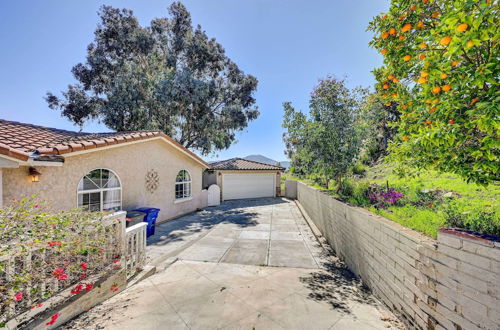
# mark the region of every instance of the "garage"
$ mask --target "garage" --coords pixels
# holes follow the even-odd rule
[[[227,174],[222,174],[223,200],[256,198],[269,197],[275,197],[276,193],[275,185],[276,174],[262,173],[225,173]]]
[[[257,162],[240,158],[234,158],[226,160],[211,163],[211,168],[204,175],[204,186],[208,187],[212,184],[217,184],[221,191],[221,200],[248,199],[280,196],[280,184],[281,174],[285,168],[279,166]]]

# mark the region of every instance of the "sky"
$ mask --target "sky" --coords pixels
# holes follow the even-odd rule
[[[283,115],[282,102],[289,101],[298,109],[308,112],[309,95],[320,78],[330,75],[347,78],[349,87],[373,85],[374,81],[371,70],[382,64],[382,57],[367,44],[373,35],[365,30],[371,18],[388,9],[390,0],[183,0],[184,4],[191,13],[193,24],[200,24],[210,37],[215,37],[225,49],[228,56],[246,73],[254,75],[260,81],[255,95],[261,115],[244,130],[237,134],[237,141],[228,149],[204,157],[207,161],[258,154],[278,160],[285,160],[281,123]],[[173,2],[164,0],[92,0],[78,1],[56,0],[0,1],[0,118],[62,129],[75,130],[81,129],[62,117],[59,111],[49,109],[43,98],[48,90],[58,95],[68,84],[76,82],[69,71],[74,65],[85,60],[86,48],[91,41],[98,21],[97,11],[102,4],[133,10],[143,26],[148,25],[152,18],[168,16],[166,8]],[[84,125],[83,132],[104,132],[110,130],[95,120]]]

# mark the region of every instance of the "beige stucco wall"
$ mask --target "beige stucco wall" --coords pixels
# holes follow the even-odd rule
[[[17,199],[35,194],[48,203],[56,209],[69,209],[77,206],[77,187],[81,178],[90,171],[97,168],[104,168],[112,170],[119,176],[122,187],[122,209],[128,210],[138,207],[156,207],[161,209],[158,221],[166,220],[195,210],[206,206],[206,192],[202,192],[202,173],[204,168],[193,159],[185,155],[162,140],[158,139],[139,142],[133,144],[67,157],[62,167],[36,167],[42,174],[38,183],[32,183],[28,175],[28,167],[24,166],[16,169],[3,169],[3,196],[6,203],[15,198]],[[175,203],[175,181],[177,173],[183,169],[188,170],[192,178],[192,200]],[[159,187],[153,193],[147,192],[145,184],[145,175],[150,170],[155,170],[159,176]]]

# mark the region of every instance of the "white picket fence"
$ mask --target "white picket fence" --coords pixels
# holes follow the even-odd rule
[[[105,236],[106,245],[101,247],[105,251],[103,264],[113,264],[117,255],[121,256],[119,265],[126,267],[127,280],[132,277],[145,266],[146,258],[146,231],[147,223],[143,222],[126,229],[126,212],[120,211],[102,218],[107,231],[100,234]],[[79,278],[69,278],[65,281],[68,285],[61,287],[62,282],[57,280],[54,276],[39,277],[38,282],[30,281],[17,288],[16,292],[24,292],[23,302],[16,302],[11,299],[7,301],[0,301],[0,321],[9,319],[21,313],[35,303],[43,300],[46,295],[52,296],[58,293],[77,282]],[[13,250],[8,254],[0,256],[0,263],[5,265],[5,272],[0,272],[0,283],[12,281],[17,270],[22,269],[28,274],[33,262],[42,262],[51,257],[46,245],[34,245],[30,248],[29,253]],[[15,292],[13,290],[8,296],[14,296]]]
[[[134,225],[126,229],[126,248],[125,259],[127,271],[127,279],[129,279],[135,275],[138,272],[142,270],[146,262],[146,233],[147,223],[143,222]]]

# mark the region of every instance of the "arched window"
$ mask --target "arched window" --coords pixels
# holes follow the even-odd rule
[[[78,188],[78,207],[83,207],[91,211],[103,211],[112,210],[116,211],[121,209],[122,202],[121,193],[121,185],[118,176],[113,172],[107,169],[95,169],[90,172],[81,179]]]
[[[176,178],[175,189],[175,198],[178,199],[186,198],[191,197],[191,178],[189,172],[185,170],[181,170],[178,174]]]

